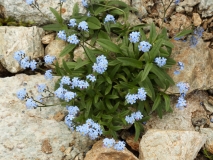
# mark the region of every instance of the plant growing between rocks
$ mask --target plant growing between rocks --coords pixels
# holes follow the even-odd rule
[[[51,65],[54,63],[55,68],[51,70],[47,70],[45,74],[46,78],[51,80],[53,75],[60,77],[56,84],[54,93],[48,90],[45,84],[38,85],[38,90],[41,94],[36,98],[30,97],[24,88],[17,92],[18,99],[25,100],[27,108],[47,107],[43,101],[47,97],[42,93],[47,93],[60,99],[61,105],[66,107],[69,113],[65,118],[65,122],[71,130],[76,130],[84,135],[88,135],[91,139],[95,139],[102,135],[109,137],[113,137],[115,139],[104,139],[104,146],[109,147],[113,147],[118,150],[122,150],[125,145],[122,141],[116,143],[115,141],[118,137],[118,131],[129,128],[133,123],[136,131],[135,140],[139,138],[141,131],[143,131],[143,122],[149,121],[149,116],[155,112],[162,118],[164,112],[168,112],[172,111],[170,104],[170,97],[165,92],[170,86],[175,84],[171,77],[167,74],[166,70],[177,63],[170,57],[173,46],[167,35],[167,31],[164,27],[159,34],[156,31],[156,27],[153,23],[149,25],[143,24],[132,26],[128,23],[127,19],[130,12],[136,11],[124,3],[120,1],[91,0],[91,1],[82,0],[82,5],[86,8],[86,13],[79,13],[78,3],[74,6],[73,13],[70,17],[70,21],[66,22],[54,8],[49,8],[55,16],[58,23],[43,26],[44,29],[58,32],[57,37],[67,42],[66,46],[63,50],[60,55],[62,57],[68,54],[73,60],[73,52],[78,47],[82,47],[86,56],[86,60],[79,59],[75,62],[63,61],[62,65],[58,64],[54,57],[46,55],[44,59],[46,65]],[[15,52],[15,58],[23,69],[30,68],[33,70],[37,68],[40,63],[25,56],[24,50]],[[189,87],[184,83],[178,83],[181,95],[177,107],[187,106],[184,97]],[[189,32],[181,32],[177,37],[178,38],[183,36]],[[178,64],[180,68],[178,71],[183,69],[183,63],[179,62]],[[123,18],[125,23],[119,23],[118,18]],[[145,32],[144,27],[150,26],[149,32]],[[35,1],[27,1],[31,6]],[[60,7],[66,1],[60,1]]]

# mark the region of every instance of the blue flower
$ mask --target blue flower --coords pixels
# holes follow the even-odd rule
[[[50,65],[51,65],[56,58],[55,56],[46,55],[44,58],[45,64]]]
[[[33,0],[26,0],[26,2],[29,6],[30,5],[35,1]]]
[[[67,41],[72,44],[76,44],[75,45],[79,43],[80,41],[76,35],[74,34],[70,36],[67,38]]]
[[[143,116],[140,111],[138,111],[133,113],[132,112],[131,116],[134,117],[135,120],[139,120],[143,118]]]
[[[76,19],[70,19],[68,26],[74,27],[78,24],[76,24]]]
[[[70,85],[71,84],[70,77],[66,76],[63,76],[61,80],[60,81],[60,85],[67,84],[65,85]]]
[[[46,79],[49,80],[47,79],[51,80],[53,78],[52,71],[53,70],[47,70],[45,73],[45,79]]]
[[[38,91],[39,93],[44,92],[46,88],[47,88],[45,84],[38,84],[37,87],[38,87]]]
[[[174,4],[175,2],[176,6],[179,2],[180,4],[180,0],[175,0]]]
[[[87,0],[82,0],[82,4],[84,7],[88,7],[88,3]]]
[[[14,59],[18,61],[20,64],[20,62],[25,56],[25,52],[22,50],[18,51],[17,50],[14,54]]]
[[[26,89],[25,88],[20,90],[16,93],[16,94],[18,98],[18,99],[23,100],[25,99],[27,92],[26,94]]]
[[[54,95],[55,93],[56,97],[61,98],[59,99],[64,99],[64,94],[68,91],[62,87],[59,87],[56,91],[55,89]]]
[[[90,10],[87,14],[88,17],[91,17]]]
[[[180,74],[180,71],[176,70],[174,72],[175,76],[176,75]]]
[[[64,96],[65,101],[68,102],[75,98],[77,94],[73,92],[69,91],[65,93]]]
[[[124,150],[125,146],[125,142],[123,141],[119,141],[114,145],[114,149],[120,151]]]
[[[43,102],[43,99],[42,101],[43,97],[42,95],[38,95],[36,98],[37,101],[42,102]]]
[[[81,89],[85,89],[89,87],[89,83],[88,82],[83,80],[79,80],[78,82],[78,86],[76,87],[79,87]]]
[[[58,32],[57,35],[59,38],[65,41],[66,41],[66,34],[64,30],[62,30]]]
[[[198,41],[196,37],[192,35],[190,38],[190,45],[191,47],[195,47],[198,43]]]
[[[176,105],[177,108],[184,109],[182,108],[187,106],[186,101],[183,96],[180,96],[178,99],[178,103]]]
[[[156,57],[155,59],[155,63],[160,67],[164,66],[166,63],[167,59],[163,57]]]
[[[139,51],[148,52],[150,49],[152,45],[148,42],[144,41],[142,41],[141,43],[140,41],[139,47],[138,45]]]
[[[34,60],[33,59],[30,63],[30,67],[33,72],[37,67],[37,62]]]
[[[127,115],[125,118],[125,121],[130,124],[133,124],[135,122],[135,118],[132,116]]]
[[[88,23],[85,21],[83,21],[79,23],[78,28],[79,30],[88,31]]]
[[[178,62],[178,66],[180,70],[184,70],[184,63],[182,62]]]
[[[199,38],[203,36],[202,35],[204,31],[203,27],[198,27],[194,30],[194,34],[196,34]]]
[[[178,82],[176,86],[178,87],[180,94],[185,95],[187,91],[188,91],[190,86],[189,85],[188,83],[180,82],[179,83]]]
[[[67,109],[70,115],[76,116],[79,111],[80,111],[78,107],[76,106],[66,106]]]
[[[97,81],[96,80],[96,77],[94,75],[90,74],[86,76],[87,79],[93,82]]]
[[[109,14],[107,14],[104,20],[104,23],[109,22],[114,22],[115,24],[115,19],[113,15]]]
[[[30,67],[29,57],[24,57],[20,62],[21,68],[25,69]]]
[[[138,99],[140,99],[142,101],[146,100],[146,95],[147,93],[144,88],[139,88],[138,91],[137,95]]]
[[[62,2],[60,3],[66,2],[66,0],[59,0]]]
[[[32,109],[37,107],[37,105],[35,101],[31,98],[29,98],[28,100],[27,98],[26,105],[27,109]]]
[[[92,65],[93,71],[95,71],[100,74],[102,74],[106,71],[108,66],[108,62],[105,56],[103,55],[99,56],[96,58],[96,63],[94,63],[93,67]]]
[[[136,101],[138,98],[138,94],[130,94],[128,93],[125,97],[125,98],[127,102],[127,103],[132,104],[136,103]]]
[[[135,43],[139,42],[140,34],[140,32],[133,32],[129,34],[129,39],[131,43]]]
[[[114,146],[115,142],[115,140],[113,138],[109,139],[110,138],[105,138],[104,140],[103,138],[103,143],[104,147],[105,147],[109,148]]]

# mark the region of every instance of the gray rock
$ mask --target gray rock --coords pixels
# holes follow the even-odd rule
[[[192,131],[187,131],[167,130],[149,130],[145,135],[144,134],[140,143],[139,151],[140,155],[139,159],[142,160],[158,160],[156,159],[163,160],[193,160],[195,159],[197,154],[205,142],[206,141],[206,137],[198,132]]]
[[[46,81],[43,75],[35,75],[29,76],[24,74],[20,74],[13,77],[1,78],[0,81],[0,94],[1,98],[0,101],[0,129],[0,159],[18,159],[28,159],[57,160],[62,159],[64,153],[60,151],[60,147],[63,146],[68,147],[70,142],[71,143],[75,142],[72,147],[73,149],[77,148],[80,154],[88,150],[89,148],[88,146],[93,142],[86,137],[82,136],[78,133],[70,131],[64,123],[63,121],[59,122],[55,121],[53,117],[56,112],[60,111],[64,111],[65,108],[56,104],[59,101],[56,99],[51,99],[47,102],[50,103],[55,102],[55,106],[38,109],[27,110],[25,106],[25,102],[20,101],[16,96],[17,91],[22,88],[26,88],[32,96],[36,96],[38,94],[36,90],[38,84],[42,83],[46,83],[51,90],[53,89],[55,82],[58,78],[56,76],[53,81]],[[42,142],[44,139],[48,139],[52,147],[52,153],[46,154],[41,151]],[[79,143],[80,140],[83,143]]]
[[[213,15],[213,1],[211,0],[201,0],[199,6],[199,10],[203,11],[202,12],[202,17],[209,17]]]
[[[200,131],[201,133],[206,135],[207,139],[206,144],[205,142],[205,147],[207,150],[208,151],[213,154],[213,129],[211,128],[202,128]]]
[[[0,61],[4,68],[8,70],[8,71],[12,73],[16,73],[21,70],[21,69],[18,62],[14,59],[14,53],[17,51],[21,50],[25,51],[26,55],[26,56],[30,56],[32,59],[45,56],[44,55],[44,50],[43,46],[41,42],[41,38],[44,34],[44,29],[33,26],[35,27],[15,27],[9,26],[11,27],[6,26],[2,26],[1,28],[0,26],[0,37],[2,37],[0,40]]]

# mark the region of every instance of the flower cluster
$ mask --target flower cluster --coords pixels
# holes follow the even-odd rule
[[[112,147],[116,150],[120,151],[124,150],[125,146],[125,142],[124,141],[120,141],[116,142],[115,141],[113,138],[109,139],[111,138],[106,138],[104,139],[103,140],[103,146],[108,148]]]
[[[80,132],[81,134],[85,136],[88,135],[90,138],[91,139],[93,140],[97,138],[102,135],[102,131],[101,126],[97,123],[96,123],[91,119],[87,119],[86,123],[82,125],[76,127],[76,131]]]
[[[198,43],[198,38],[201,38],[204,31],[205,30],[201,27],[197,27],[194,31],[194,36],[193,34],[190,38],[190,45],[191,47],[195,47]]]
[[[69,43],[77,45],[80,41],[76,35],[74,34],[72,35],[67,38],[67,40]]]
[[[187,106],[186,102],[185,98],[184,100],[186,94],[189,89],[189,84],[188,83],[180,82],[176,85],[178,88],[180,93],[180,97],[178,99],[178,104],[177,102],[176,107],[182,109],[182,108]]]
[[[96,81],[96,77],[94,75],[90,74],[86,76],[86,79],[90,80],[91,82],[95,82]]]
[[[93,67],[92,65],[93,71],[95,71],[100,74],[102,74],[106,71],[108,66],[108,62],[105,56],[103,55],[99,56],[96,58],[96,63],[94,63]]]
[[[175,0],[175,2],[174,2],[176,5],[180,3],[180,0]]]
[[[115,19],[113,15],[107,14],[104,20],[104,23],[110,22],[114,22],[115,24]]]
[[[140,88],[139,87],[138,92],[137,94],[130,94],[128,93],[125,97],[126,100],[128,104],[132,104],[136,103],[137,98],[138,99],[142,101],[145,101],[146,99],[146,94],[147,94],[144,88]]]
[[[22,69],[31,68],[32,72],[33,71],[37,68],[37,62],[34,60],[30,61],[30,58],[25,56],[25,52],[21,50],[14,53],[14,59],[18,61]]]
[[[64,30],[62,30],[57,33],[58,38],[62,39],[62,40],[66,41],[67,37],[66,38],[66,34]]]
[[[66,106],[67,110],[68,110],[68,114],[65,118],[65,124],[72,130],[74,130],[75,124],[74,125],[73,120],[76,116],[80,110],[79,109],[77,106]]]
[[[85,21],[83,21],[79,23],[78,28],[79,30],[88,31],[88,23]]]
[[[88,3],[87,0],[82,0],[82,5],[87,8],[88,7]]]
[[[177,64],[177,68],[174,72],[175,76],[176,75],[180,74],[180,71],[184,70],[184,63],[182,62],[178,62]]]
[[[70,19],[69,23],[70,22],[68,25],[69,26],[74,27],[78,24],[76,24],[76,19]]]
[[[133,112],[129,117],[129,115],[125,117],[126,122],[130,124],[132,124],[136,121],[134,120],[139,120],[143,118],[143,116],[140,111],[136,111],[138,112]]]
[[[163,57],[156,57],[155,59],[155,63],[160,67],[164,66],[166,63],[166,61],[167,59]]]
[[[131,43],[135,43],[139,42],[140,36],[140,32],[133,32],[129,34],[129,39]]]
[[[44,58],[45,64],[49,65],[53,64],[53,61],[57,58],[54,56],[46,55]]]
[[[148,52],[150,49],[152,45],[148,42],[144,41],[142,41],[141,43],[140,41],[139,47],[138,45],[139,51]]]

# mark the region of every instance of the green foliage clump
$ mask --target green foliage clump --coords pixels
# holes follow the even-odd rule
[[[176,63],[170,56],[172,51],[173,45],[170,41],[167,35],[167,31],[164,27],[158,34],[154,24],[142,24],[134,26],[130,25],[127,20],[129,13],[136,11],[123,2],[111,0],[107,1],[103,0],[92,0],[89,5],[85,14],[79,13],[78,3],[74,6],[73,13],[70,18],[75,19],[77,24],[85,20],[88,24],[89,32],[77,30],[77,27],[69,27],[66,22],[57,11],[52,8],[51,9],[57,20],[57,23],[43,26],[45,30],[59,31],[64,30],[67,36],[75,34],[81,42],[77,44],[72,44],[68,43],[59,56],[64,56],[69,54],[72,60],[74,51],[79,46],[83,47],[86,58],[86,60],[79,59],[75,62],[72,61],[68,62],[63,61],[63,66],[56,63],[55,72],[56,76],[69,76],[71,79],[77,77],[85,80],[87,75],[92,74],[96,77],[97,81],[91,83],[87,89],[72,89],[67,84],[64,88],[77,94],[77,98],[69,102],[61,101],[62,105],[75,105],[79,107],[81,113],[73,120],[77,124],[83,124],[89,117],[101,125],[105,136],[112,136],[117,139],[117,131],[127,128],[129,126],[125,119],[125,117],[133,112],[140,111],[143,115],[143,119],[135,121],[134,125],[136,132],[135,138],[137,140],[143,128],[142,123],[148,121],[150,114],[156,112],[161,118],[164,112],[173,110],[170,107],[170,98],[165,92],[169,86],[174,85],[174,80],[167,74],[166,70]],[[152,45],[151,49],[147,52],[143,52],[138,50],[139,42],[132,44],[129,40],[129,34],[135,31],[140,32],[140,41],[146,41]],[[108,61],[108,68],[103,74],[99,74],[91,69],[96,60],[96,56],[104,55]],[[128,104],[125,98],[127,94],[135,94],[140,87],[144,88],[147,94],[146,100],[137,102],[133,104]],[[125,20],[124,25],[117,21],[114,23],[108,22],[104,24],[104,19],[108,13],[112,15],[117,19],[121,17]],[[159,67],[155,62],[155,57],[163,57],[167,59],[165,66]],[[146,33],[143,29],[149,25],[150,30]],[[55,90],[60,85],[58,80]],[[90,16],[86,16],[89,12]]]

